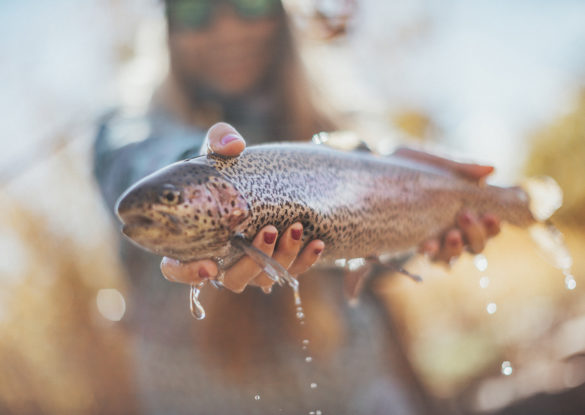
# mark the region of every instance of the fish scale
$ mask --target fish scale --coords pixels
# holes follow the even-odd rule
[[[154,253],[185,261],[215,258],[223,269],[228,267],[245,254],[231,243],[235,235],[242,234],[249,242],[265,225],[273,225],[281,232],[298,220],[304,227],[303,240],[322,239],[326,245],[319,262],[330,263],[335,259],[395,255],[414,249],[425,240],[438,236],[454,225],[458,214],[465,209],[480,215],[489,212],[514,225],[525,227],[536,222],[529,206],[529,195],[519,187],[507,188],[478,184],[426,163],[394,156],[382,157],[363,152],[345,152],[319,145],[283,143],[249,147],[237,158],[211,154],[172,164],[141,180],[126,191],[118,201],[117,212],[124,224],[123,233],[136,244]],[[177,204],[161,197],[165,190],[176,195]]]

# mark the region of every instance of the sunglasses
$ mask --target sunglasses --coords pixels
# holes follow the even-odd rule
[[[172,28],[193,29],[202,29],[209,25],[212,21],[219,5],[223,4],[227,4],[231,5],[239,17],[248,20],[255,20],[274,16],[278,14],[282,11],[282,7],[281,0],[167,0],[166,5],[166,11],[169,24]]]

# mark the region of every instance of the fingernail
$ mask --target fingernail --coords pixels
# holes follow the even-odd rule
[[[198,273],[200,278],[203,279],[209,278],[209,274],[205,267],[200,267]]]
[[[450,237],[448,240],[448,244],[453,247],[455,247],[459,245],[459,238],[454,237]]]
[[[291,235],[292,239],[296,240],[300,240],[302,235],[302,229],[297,229],[293,228],[292,230],[291,228]]]
[[[222,145],[226,145],[232,141],[241,140],[241,137],[234,134],[227,134],[221,138],[220,142]]]
[[[471,215],[469,212],[464,212],[460,217],[461,224],[464,226],[468,226],[471,224],[472,220]]]
[[[493,229],[496,225],[496,223],[495,218],[491,217],[486,217],[485,219],[484,217],[484,222],[487,227],[491,229]]]
[[[277,234],[276,232],[265,232],[264,235],[264,242],[269,245],[275,242],[275,241]]]
[[[323,249],[321,248],[317,248],[314,250],[314,254],[316,255],[320,255],[322,253]]]

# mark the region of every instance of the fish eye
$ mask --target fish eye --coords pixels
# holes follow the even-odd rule
[[[159,197],[159,199],[163,204],[170,205],[175,205],[179,203],[180,201],[181,196],[181,192],[179,190],[171,189],[164,189]]]

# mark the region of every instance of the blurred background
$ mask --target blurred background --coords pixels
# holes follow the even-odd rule
[[[380,153],[389,152],[397,144],[408,144],[496,166],[495,183],[513,184],[528,176],[544,174],[554,177],[565,191],[565,203],[553,220],[564,235],[574,260],[571,274],[561,272],[542,259],[528,232],[504,227],[502,235],[490,242],[483,256],[465,255],[449,270],[417,260],[410,267],[426,279],[421,286],[401,278],[380,279],[378,289],[397,318],[408,356],[426,387],[456,413],[529,413],[517,408],[551,405],[551,413],[561,413],[566,403],[585,406],[585,231],[585,2],[578,0],[463,1],[288,0],[284,3],[295,21],[305,65],[323,100],[348,121],[348,126]],[[99,117],[115,106],[141,112],[168,69],[162,4],[154,0],[23,0],[0,3],[0,70],[1,94],[0,209],[0,413],[89,413],[132,412],[134,407],[130,369],[131,340],[124,327],[124,314],[133,305],[126,302],[124,276],[117,258],[115,228],[104,207],[91,174],[91,146]]]

